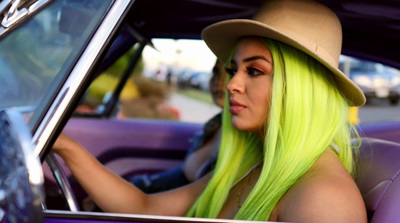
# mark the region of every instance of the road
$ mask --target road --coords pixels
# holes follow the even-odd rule
[[[168,103],[171,106],[178,109],[180,114],[180,120],[184,122],[200,123],[204,123],[208,121],[212,117],[221,111],[221,108],[213,104],[206,103],[199,101],[194,100],[191,98],[179,94],[173,93],[175,94],[171,94]]]
[[[359,108],[359,115],[360,123],[382,122],[383,121],[400,121],[400,105],[393,106],[388,103],[388,101],[382,100],[371,100],[371,102]]]

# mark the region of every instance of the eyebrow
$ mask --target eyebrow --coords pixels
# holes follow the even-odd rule
[[[245,62],[249,62],[257,60],[263,60],[269,62],[267,63],[271,63],[272,62],[263,56],[251,56],[253,57],[246,58],[241,61]],[[231,60],[231,64],[235,64],[237,63],[233,60]]]
[[[270,63],[270,61],[266,58],[263,56],[255,56],[251,57],[243,59],[243,62],[248,62],[261,59],[262,60],[264,60]]]

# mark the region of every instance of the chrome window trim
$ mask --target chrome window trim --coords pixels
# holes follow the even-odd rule
[[[18,24],[24,21],[39,10],[54,0],[38,0],[34,2],[28,2],[27,0],[24,1],[20,0],[4,0],[0,2],[0,38],[7,34],[13,28]],[[23,5],[27,3],[31,3],[28,5]]]
[[[116,0],[112,5],[109,11],[90,41],[90,42],[78,61],[61,89],[44,117],[33,136],[33,142],[35,146],[35,150],[34,151],[35,155],[40,155],[49,138],[53,132],[60,119],[64,115],[65,110],[80,87],[83,79],[87,76],[90,69],[104,45],[107,41],[110,35],[114,30],[122,15],[127,9],[127,8],[133,0]],[[79,85],[73,83],[81,83]]]
[[[246,222],[251,223],[261,223],[261,221],[238,220],[230,219],[199,218],[170,216],[154,215],[129,214],[115,213],[110,213],[88,212],[74,212],[58,210],[50,210],[48,209],[43,211],[44,215],[44,219],[48,218],[63,219],[82,219],[95,221],[97,220],[101,221],[114,222],[133,222],[137,221],[150,222],[174,222],[179,223],[194,222],[201,223],[199,222],[225,223],[242,223]],[[265,221],[262,222],[265,223]]]

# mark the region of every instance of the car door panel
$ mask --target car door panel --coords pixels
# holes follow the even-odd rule
[[[190,145],[190,139],[203,128],[203,124],[177,122],[175,121],[135,119],[110,119],[88,118],[71,118],[64,128],[63,132],[83,146],[105,166],[115,173],[125,178],[140,174],[149,173],[153,173],[175,167],[181,164]],[[59,196],[58,187],[51,171],[47,164],[43,163],[43,168],[45,179],[46,192],[48,199],[56,200]],[[82,201],[87,195],[73,176],[64,162],[60,158],[59,161],[73,189],[78,201]],[[50,201],[48,203],[61,209],[58,201],[55,201],[56,205]]]

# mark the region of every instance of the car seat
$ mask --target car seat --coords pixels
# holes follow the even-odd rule
[[[379,223],[400,222],[400,181],[399,177],[400,169],[400,144],[388,141],[372,138],[362,138],[357,168],[356,181],[364,200],[367,210],[369,223]]]

